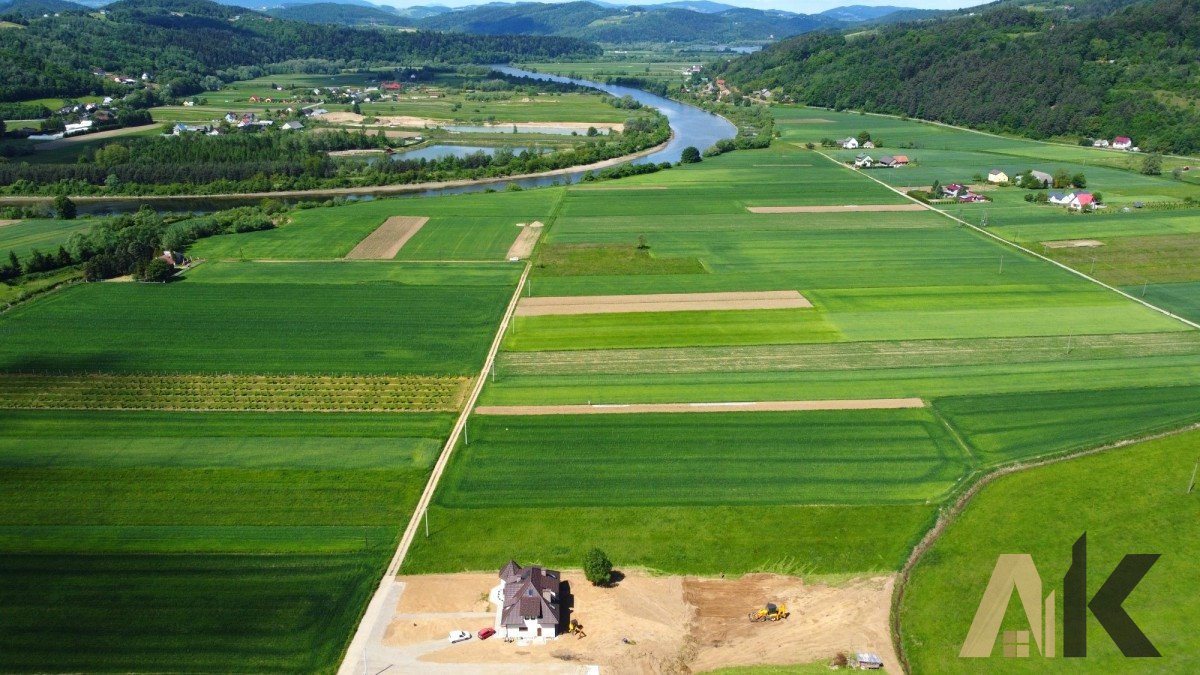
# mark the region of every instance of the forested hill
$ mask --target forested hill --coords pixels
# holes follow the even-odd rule
[[[823,28],[840,28],[844,23],[825,16],[742,8],[705,12],[679,7],[646,6],[614,7],[579,1],[557,4],[537,3],[491,4],[465,10],[446,13],[424,19],[419,25],[426,28],[489,34],[510,34],[561,35],[614,43],[649,42],[724,42],[747,40],[758,41],[785,37]]]
[[[279,19],[241,8],[224,6],[205,0],[123,0],[107,6],[104,13],[67,13],[60,16],[23,20],[24,26],[5,29],[0,44],[0,102],[54,96],[75,96],[100,92],[105,82],[92,74],[93,69],[137,76],[146,71],[162,84],[177,80],[195,81],[193,88],[181,81],[177,93],[197,87],[203,76],[236,76],[235,70],[293,60],[312,59],[336,62],[347,67],[377,63],[488,63],[570,57],[593,58],[602,54],[598,46],[577,39],[560,37],[479,36],[422,31],[416,32],[348,28]]]
[[[742,91],[770,88],[776,97],[787,97],[806,104],[899,114],[998,131],[1015,131],[1036,137],[1059,136],[1098,137],[1131,136],[1144,149],[1185,153],[1200,152],[1200,88],[1200,0],[1158,0],[1131,5],[1104,17],[1070,22],[1014,7],[998,7],[979,14],[908,25],[893,26],[858,34],[810,34],[782,42],[755,54],[715,65],[711,71]]]
[[[330,2],[316,2],[271,9],[266,12],[271,15],[282,18],[315,23],[337,24],[351,26],[412,26],[415,22],[392,11],[380,8]]]

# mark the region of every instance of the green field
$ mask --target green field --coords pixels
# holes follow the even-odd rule
[[[295,211],[291,222],[281,227],[254,233],[218,236],[202,240],[193,247],[189,254],[212,259],[322,259],[343,257],[390,216],[424,216],[430,219],[405,245],[396,258],[403,260],[502,260],[520,231],[516,224],[549,219],[561,194],[558,189],[487,194],[465,194],[432,199],[407,198],[369,201],[339,206]]]
[[[918,563],[900,612],[902,642],[914,672],[1081,672],[1193,672],[1200,666],[1194,633],[1188,623],[1196,608],[1195,594],[1190,591],[1200,547],[1194,533],[1180,530],[1179,523],[1193,523],[1200,513],[1196,494],[1186,494],[1200,435],[1193,432],[1003,477],[985,488]],[[1085,531],[1088,539],[1088,598],[1093,595],[1125,553],[1162,553],[1161,557],[1122,606],[1162,654],[1162,659],[1125,659],[1094,619],[1088,618],[1087,660],[1041,658],[1035,652],[1030,659],[1003,659],[997,650],[990,660],[959,659],[957,655],[999,553],[1031,553],[1045,587],[1059,593],[1057,618],[1059,653],[1062,644],[1061,579],[1071,562],[1071,546]],[[1023,630],[1028,627],[1015,599],[1005,618],[1002,630]]]
[[[75,286],[0,316],[0,369],[11,371],[89,372],[99,370],[123,372],[268,373],[372,373],[474,375],[481,366],[492,333],[519,273],[512,266],[479,270],[465,283],[457,282],[459,267],[419,269],[409,276],[401,266],[376,263],[307,264],[291,271],[288,265],[242,263],[207,270],[201,265],[194,277],[166,285],[105,283]],[[243,279],[206,281],[227,271]]]
[[[11,670],[166,671],[327,671],[336,664],[379,570],[390,556],[398,530],[417,497],[453,416],[254,414],[9,411],[0,418],[0,567],[0,627],[0,667]]]
[[[7,264],[9,251],[16,254],[21,261],[25,260],[34,249],[52,255],[75,233],[87,232],[93,224],[87,220],[71,220],[27,219],[14,224],[0,226],[0,255]]]
[[[812,309],[722,311],[517,317],[506,334],[495,378],[484,387],[482,405],[602,404],[921,397],[930,407],[920,411],[471,418],[471,445],[457,448],[431,513],[433,536],[417,542],[404,568],[415,573],[487,568],[514,545],[524,558],[564,566],[594,543],[625,563],[677,574],[784,569],[842,573],[895,569],[928,526],[930,514],[979,474],[1005,463],[1067,452],[1200,421],[1200,332],[1092,282],[930,212],[827,212],[753,214],[746,207],[905,203],[895,192],[797,145],[783,142],[768,150],[733,153],[667,172],[620,181],[620,191],[570,186],[534,262],[528,294],[538,296],[797,290],[813,303]],[[925,177],[990,168],[1005,143],[1022,152],[1028,143],[894,120],[886,133],[901,143],[942,144]],[[1084,218],[1028,204],[1014,187],[988,211],[1008,232],[1037,226],[1049,239],[1087,237]],[[794,565],[747,542],[774,528],[788,528],[809,508],[838,521],[828,542],[846,543],[849,533],[872,532],[874,549],[831,551],[808,531],[789,530]],[[1097,215],[1088,222],[1189,234],[1194,226],[1175,210]],[[816,126],[778,109],[785,139],[811,134]],[[1128,172],[1098,164],[1078,165],[1102,182],[1123,180]],[[1125,181],[1168,196],[1176,186],[1169,179],[1140,177]],[[841,115],[835,136],[857,131],[858,116]],[[546,465],[555,468],[535,486],[520,477]],[[1050,214],[1070,235],[1053,237],[1055,224],[1037,224],[1039,214]],[[728,520],[761,504],[760,521]],[[538,506],[552,506],[544,522],[530,522]],[[488,525],[502,519],[512,524],[500,536]],[[716,526],[722,539],[694,536]],[[886,180],[902,185],[904,168]]]

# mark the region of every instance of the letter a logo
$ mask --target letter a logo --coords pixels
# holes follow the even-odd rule
[[[1041,580],[1031,556],[1027,554],[1003,554],[999,557],[959,655],[963,657],[991,657],[1014,587],[1017,592],[1030,627],[1030,631],[1014,631],[1011,635],[1005,634],[1004,656],[1020,657],[1029,655],[1028,637],[1030,632],[1042,656],[1055,657],[1055,595],[1052,591],[1043,601]]]

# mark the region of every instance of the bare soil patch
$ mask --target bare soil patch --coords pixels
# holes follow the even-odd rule
[[[789,125],[796,124],[831,124],[835,122],[822,118],[805,118],[801,119],[789,120],[785,123]]]
[[[768,309],[811,308],[812,304],[797,291],[768,291],[764,292],[728,292],[706,293],[545,297],[521,298],[516,310],[516,316],[571,315],[613,313]]]
[[[506,257],[508,259],[518,258],[519,259],[527,259],[532,253],[537,240],[543,230],[544,224],[539,221],[535,221],[528,224],[520,224],[522,230],[508,251]]]
[[[770,401],[691,403],[637,404],[554,405],[542,406],[480,406],[475,409],[475,414],[486,415],[534,416],[541,415],[614,414],[658,413],[685,413],[760,412],[885,409],[920,408],[925,406],[924,401],[918,397],[889,399],[812,400],[802,401]]]
[[[1103,242],[1092,239],[1075,239],[1071,240],[1062,240],[1041,242],[1042,245],[1052,249],[1067,248],[1090,248],[1104,246]]]
[[[809,213],[832,213],[852,211],[867,212],[914,211],[924,210],[926,207],[920,204],[907,204],[842,205],[798,206],[771,206],[747,207],[748,212],[760,214]]]
[[[0,227],[17,224],[21,220],[9,219],[0,219]]]
[[[346,255],[346,259],[393,259],[406,242],[428,221],[428,217],[417,217],[393,216],[388,218],[385,222],[359,243],[351,252]]]
[[[470,615],[450,616],[461,607],[454,596],[484,594],[498,583],[495,574],[479,573],[397,577],[406,587],[383,637],[384,645],[392,647],[437,642],[407,663],[392,664],[409,673],[454,663],[475,671],[489,665],[515,664],[527,666],[531,672],[549,672],[556,667],[596,664],[606,673],[691,673],[732,666],[799,663],[828,659],[840,651],[868,650],[879,653],[890,670],[897,665],[887,625],[894,575],[854,579],[838,586],[805,583],[801,578],[756,573],[738,579],[656,576],[631,571],[612,588],[597,588],[586,582],[578,571],[564,571],[573,599],[570,616],[582,622],[587,638],[565,636],[539,644],[506,643],[496,638],[453,645],[444,642],[449,629],[476,630],[492,623]],[[788,620],[772,623],[749,623],[747,614],[767,602],[785,603],[792,614]],[[405,612],[405,607],[429,607],[426,614]],[[404,598],[410,593],[423,599],[415,603]],[[436,604],[438,597],[448,598],[445,604]]]
[[[487,601],[486,593],[499,582],[497,575],[484,573],[458,573],[460,574],[422,575],[398,578],[407,584],[395,609],[399,613],[434,613],[484,612],[493,611],[494,607]]]

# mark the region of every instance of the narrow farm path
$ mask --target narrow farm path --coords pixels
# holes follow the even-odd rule
[[[849,167],[823,152],[813,150],[819,155],[839,166],[859,174],[872,181],[929,210],[939,214],[996,241],[1053,265],[1120,295],[1126,298],[1196,329],[1200,329],[1200,324],[1173,313],[1168,310],[1150,303],[1067,265],[1047,257],[1021,245],[1003,238],[981,227],[966,221],[930,204],[926,204],[910,196],[901,190],[874,177],[863,171]]]
[[[531,269],[530,265],[526,264],[499,325],[480,372],[477,376],[458,418],[436,462],[411,518],[400,540],[398,547],[365,611],[338,671],[342,675],[349,675],[359,671],[372,635],[379,623],[386,620],[390,598],[393,603],[398,594],[396,576],[418,532],[444,470],[474,408],[489,373],[493,367],[502,341],[514,313],[522,289],[527,282]]]

